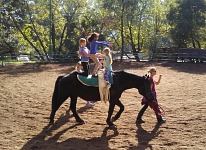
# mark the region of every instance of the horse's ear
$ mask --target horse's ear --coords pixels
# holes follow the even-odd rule
[[[145,79],[147,79],[147,74],[146,74],[142,77]]]
[[[149,77],[149,75],[147,74],[145,74],[145,78],[148,79]]]

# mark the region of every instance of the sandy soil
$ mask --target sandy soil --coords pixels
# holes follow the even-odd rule
[[[87,124],[81,125],[77,125],[74,118],[71,113],[66,113],[69,107],[69,99],[64,103],[56,113],[55,122],[53,126],[48,126],[48,119],[51,108],[51,98],[53,91],[55,81],[58,75],[64,73],[68,73],[74,69],[74,64],[29,64],[14,66],[0,67],[0,135],[0,150],[16,150],[20,149],[25,150],[87,150],[98,150],[122,150],[167,149],[205,149],[206,143],[206,64],[178,63],[169,63],[165,62],[157,63],[139,63],[135,62],[131,63],[119,63],[115,62],[113,66],[114,70],[118,70],[123,69],[127,71],[136,73],[140,75],[144,75],[149,66],[156,66],[157,70],[157,75],[161,73],[163,76],[161,84],[156,87],[159,103],[165,110],[167,122],[161,125],[156,124],[156,119],[153,111],[149,108],[144,115],[143,118],[146,122],[140,125],[136,125],[135,122],[138,112],[141,108],[141,95],[138,94],[136,89],[131,89],[124,92],[121,98],[121,100],[125,106],[125,110],[120,118],[115,123],[118,128],[111,129],[107,128],[106,121],[108,107],[108,103],[98,102],[93,108],[87,109],[83,106],[87,103],[79,98],[77,106],[78,112]],[[119,109],[115,107],[115,112]]]

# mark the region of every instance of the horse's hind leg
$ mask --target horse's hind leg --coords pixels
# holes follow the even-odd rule
[[[82,124],[85,122],[79,117],[79,115],[77,113],[76,108],[77,98],[78,97],[74,96],[72,98],[71,96],[70,108],[77,122],[78,122]]]
[[[116,115],[112,118],[112,122],[116,121],[121,115],[124,110],[124,106],[120,101],[118,98],[118,102],[117,100],[115,104],[120,107],[120,109]]]
[[[65,97],[61,97],[57,99],[53,99],[52,102],[52,110],[50,116],[50,124],[54,123],[54,117],[56,112],[62,104],[68,97],[69,96],[63,96]]]

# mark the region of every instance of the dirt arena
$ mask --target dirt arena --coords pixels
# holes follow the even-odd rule
[[[92,108],[88,109],[84,107],[86,103],[83,99],[78,99],[77,108],[80,117],[87,123],[83,125],[76,124],[75,120],[71,113],[67,112],[70,100],[68,99],[60,108],[57,112],[55,118],[55,123],[52,127],[48,125],[48,119],[51,108],[51,99],[55,81],[58,75],[68,73],[74,69],[74,64],[29,64],[13,66],[0,67],[0,135],[0,149],[3,150],[93,150],[120,150],[171,149],[189,149],[193,150],[201,149],[205,149],[206,143],[206,64],[182,63],[170,63],[166,62],[156,63],[146,63],[140,62],[116,63],[112,66],[114,70],[124,70],[135,73],[143,76],[151,65],[157,67],[157,76],[154,78],[157,79],[159,74],[164,74],[161,83],[156,88],[159,103],[165,111],[167,122],[161,125],[156,124],[156,120],[154,112],[149,107],[143,117],[145,124],[135,125],[137,114],[141,108],[141,97],[136,89],[131,89],[124,92],[121,98],[121,100],[125,107],[125,110],[119,119],[115,123],[118,128],[109,129],[106,124],[106,120],[108,108],[108,103],[99,102]],[[115,113],[118,109],[119,108],[115,108]]]

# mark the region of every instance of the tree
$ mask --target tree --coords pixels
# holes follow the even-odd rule
[[[156,50],[158,46],[161,46],[162,42],[162,38],[168,36],[167,32],[168,28],[166,17],[165,17],[168,10],[168,6],[169,0],[160,1],[162,0],[131,0],[123,1],[117,0],[113,1],[109,0],[105,0],[103,4],[104,8],[108,13],[108,15],[113,14],[114,18],[110,23],[114,26],[110,25],[115,33],[120,35],[122,41],[118,40],[121,43],[125,42],[131,45],[133,52],[137,52],[146,51],[151,48],[152,52]],[[139,60],[138,55],[136,58],[137,62]],[[123,10],[124,5],[124,12]]]
[[[38,55],[40,55],[42,60],[44,60],[44,56],[43,58],[40,48],[41,47],[42,47],[45,54],[48,60],[48,57],[45,48],[41,39],[40,38],[39,31],[38,33],[36,27],[37,23],[35,21],[34,23],[34,18],[33,14],[32,14],[29,6],[28,1],[24,0],[25,1],[15,0],[3,0],[1,4],[2,4],[2,8],[1,15],[3,16],[2,25],[4,28],[4,30],[11,34],[10,37],[15,37],[22,38],[29,43],[30,46],[36,51]],[[22,35],[20,36],[19,37],[19,32]],[[39,45],[37,42],[37,41],[40,43]],[[17,41],[21,41],[22,42],[23,41],[19,40]],[[23,44],[18,44],[21,45]]]
[[[141,1],[134,0],[130,0],[126,2],[126,25],[127,23],[126,41],[131,45],[133,52],[139,52],[142,50],[143,46],[144,39],[143,38],[143,26],[147,17],[146,15],[148,15],[145,13],[148,13],[148,6],[150,5],[150,1],[140,0]],[[139,61],[139,58],[136,54],[136,60]]]
[[[84,1],[80,0],[73,0],[72,5],[71,4],[71,3],[68,5],[67,14],[69,17],[67,31],[67,39],[66,43],[68,47],[69,46],[71,51],[77,51],[79,46],[79,42],[78,44],[79,39],[82,34],[82,29],[81,22],[79,21],[84,14],[85,14],[86,10],[85,8],[87,8],[87,4],[85,0]],[[89,27],[92,28],[92,27],[93,26]],[[74,7],[71,7],[72,6]]]
[[[0,21],[1,19],[0,26],[0,47],[1,53],[14,53],[18,52],[16,51],[17,49],[19,40],[18,39],[14,34],[16,34],[16,30],[15,25],[13,22],[12,17],[16,19],[16,22],[18,22],[20,26],[23,26],[25,18],[25,13],[27,10],[24,2],[20,1],[14,1],[2,0],[0,4]]]
[[[200,31],[204,28],[205,28],[206,24],[205,19],[206,21],[206,4],[205,0],[177,0],[175,5],[172,6],[168,15],[167,16],[169,23],[172,27],[171,30],[171,34],[173,39],[179,48],[180,47],[188,47],[191,42],[194,48],[196,47],[201,48],[201,39],[206,35],[201,35]]]

